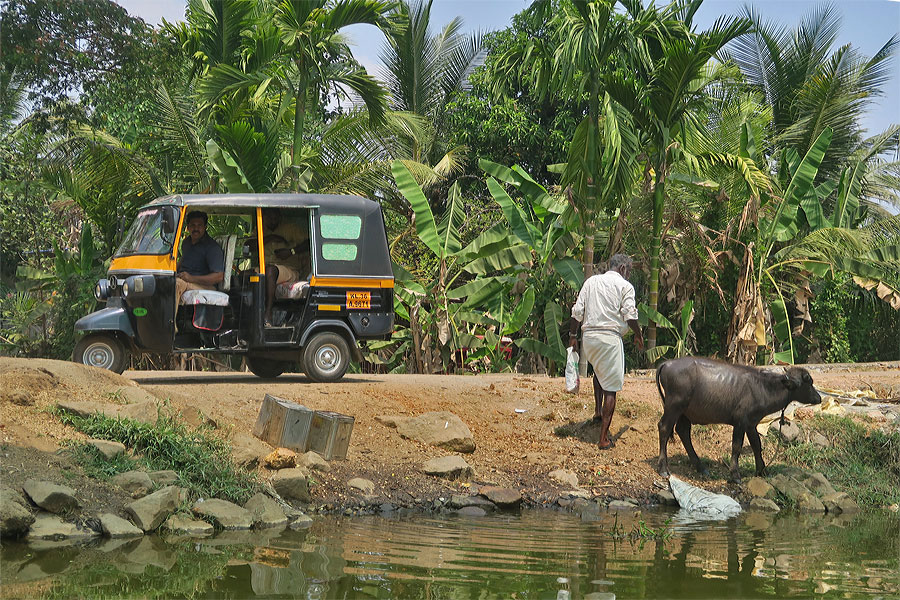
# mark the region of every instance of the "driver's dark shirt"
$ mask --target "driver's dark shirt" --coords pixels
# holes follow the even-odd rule
[[[182,242],[178,272],[184,271],[192,275],[199,276],[215,273],[224,272],[224,252],[217,242],[206,233],[195,245],[189,236]]]

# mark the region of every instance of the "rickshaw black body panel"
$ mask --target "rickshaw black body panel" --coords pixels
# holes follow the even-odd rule
[[[127,310],[121,300],[118,302],[112,302],[117,298],[111,298],[107,307],[87,315],[77,320],[74,326],[75,331],[85,332],[100,331],[109,331],[120,332],[130,338],[134,338],[134,331]]]

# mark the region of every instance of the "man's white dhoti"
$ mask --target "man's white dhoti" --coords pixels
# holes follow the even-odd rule
[[[608,392],[618,392],[623,388],[624,380],[624,348],[621,336],[611,331],[604,331],[590,330],[583,333],[582,344],[582,354],[592,366],[601,387]]]

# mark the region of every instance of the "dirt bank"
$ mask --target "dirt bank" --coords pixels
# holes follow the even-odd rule
[[[320,410],[331,410],[356,417],[347,460],[332,462],[331,472],[316,475],[312,504],[330,509],[356,506],[360,501],[345,485],[351,477],[362,477],[375,482],[377,500],[405,507],[487,483],[517,488],[531,503],[553,503],[562,489],[546,476],[559,467],[575,471],[582,487],[597,496],[646,498],[656,491],[657,422],[662,410],[651,374],[630,375],[620,396],[612,430],[615,448],[601,452],[596,445],[598,430],[588,422],[594,408],[589,380],[577,397],[563,393],[563,380],[529,375],[429,376],[400,375],[350,375],[338,384],[315,384],[298,375],[289,375],[267,382],[245,373],[166,372],[126,372],[124,377],[67,362],[0,358],[0,457],[3,483],[17,488],[28,477],[39,476],[75,487],[88,498],[85,513],[94,505],[117,508],[130,498],[113,498],[117,492],[104,483],[86,479],[62,457],[53,453],[68,439],[85,437],[55,420],[45,409],[62,398],[117,403],[146,392],[169,403],[191,424],[210,421],[226,436],[249,435],[266,392]],[[469,426],[478,448],[464,457],[477,473],[472,483],[449,482],[424,475],[422,465],[428,459],[445,455],[443,450],[400,438],[398,432],[376,421],[378,415],[412,415],[443,410],[454,412]],[[817,386],[843,390],[874,389],[880,394],[900,396],[900,363],[812,372]],[[695,446],[701,456],[716,460],[711,479],[701,482],[705,487],[734,494],[739,490],[725,481],[727,470],[721,459],[729,454],[731,430],[721,425],[695,429]],[[670,448],[672,472],[689,481],[697,481],[678,442]],[[767,462],[779,461],[774,448],[763,445]],[[798,419],[808,415],[809,409],[799,409]]]

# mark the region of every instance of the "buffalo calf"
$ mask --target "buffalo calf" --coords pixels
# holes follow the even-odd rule
[[[738,461],[745,433],[754,452],[757,474],[762,474],[765,468],[761,450],[761,441],[756,427],[764,416],[783,410],[793,400],[806,404],[820,404],[821,398],[807,369],[791,367],[781,374],[699,357],[686,357],[665,362],[658,369],[656,375],[657,386],[663,402],[664,412],[658,424],[660,446],[658,469],[659,475],[668,476],[667,442],[677,432],[694,467],[705,475],[705,471],[692,445],[691,438],[691,426],[695,424],[727,424],[733,426],[731,466],[731,480],[740,482]]]

